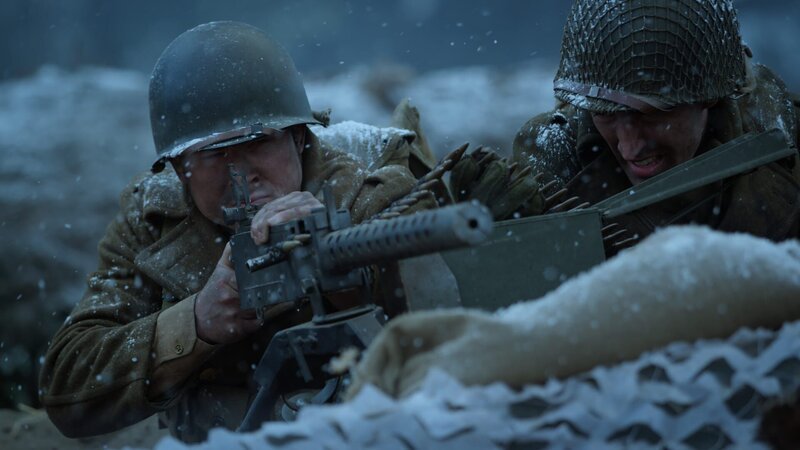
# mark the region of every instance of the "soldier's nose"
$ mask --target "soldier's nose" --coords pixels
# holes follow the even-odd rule
[[[249,170],[245,173],[247,174],[246,178],[249,186],[250,185],[251,186],[259,181],[259,176],[258,171],[253,169],[254,168],[249,168]]]
[[[244,176],[245,180],[248,184],[248,185],[252,185],[253,182],[258,180],[258,172],[254,166],[246,159],[237,154],[237,155],[234,165],[237,171]]]
[[[644,148],[646,143],[638,128],[629,123],[626,123],[619,127],[617,131],[617,139],[618,137],[617,149],[622,157],[627,160],[636,159]]]

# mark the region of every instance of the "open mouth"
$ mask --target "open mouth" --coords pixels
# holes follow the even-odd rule
[[[665,160],[663,156],[657,154],[648,157],[635,160],[627,160],[628,166],[631,174],[639,178],[649,178],[663,171],[664,162]]]
[[[631,164],[637,167],[646,167],[651,166],[659,162],[660,162],[661,158],[658,156],[653,156],[643,159],[634,161],[630,161]]]

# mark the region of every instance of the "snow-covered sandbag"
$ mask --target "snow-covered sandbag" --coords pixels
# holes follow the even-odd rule
[[[515,386],[539,383],[550,377],[563,377],[636,357],[643,352],[676,341],[729,336],[741,327],[779,327],[783,322],[800,319],[800,243],[792,241],[777,244],[760,238],[742,234],[726,234],[695,226],[671,227],[656,233],[634,248],[571,280],[539,300],[520,303],[492,314],[466,310],[443,310],[410,314],[394,320],[373,343],[356,369],[351,397],[369,382],[393,396],[404,396],[414,391],[432,368],[442,369],[466,385],[483,384],[499,381]]]

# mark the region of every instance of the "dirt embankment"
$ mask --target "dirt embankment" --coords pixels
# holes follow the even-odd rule
[[[89,438],[77,439],[71,439],[64,437],[48,419],[44,412],[40,410],[18,411],[7,409],[0,409],[0,449],[9,450],[50,450],[117,449],[125,447],[144,448],[152,448],[160,439],[168,434],[167,430],[159,430],[155,416],[135,425],[113,433]]]

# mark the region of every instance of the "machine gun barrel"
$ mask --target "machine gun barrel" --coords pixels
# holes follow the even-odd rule
[[[483,206],[477,203],[464,203],[385,220],[380,220],[351,227],[330,233],[323,238],[319,248],[320,264],[323,269],[335,272],[343,272],[353,268],[425,254],[473,245],[484,242],[492,231],[492,214]]]

